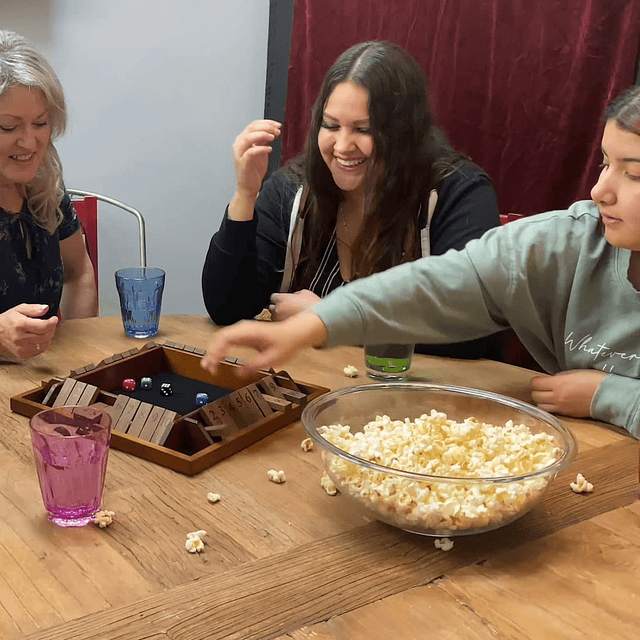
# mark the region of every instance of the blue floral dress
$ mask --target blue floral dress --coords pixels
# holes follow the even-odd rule
[[[57,314],[61,298],[64,272],[60,250],[60,241],[69,237],[80,228],[80,222],[71,203],[69,196],[65,195],[61,203],[61,208],[64,218],[62,222],[52,235],[34,221],[25,201],[21,212],[17,214],[8,213],[0,207],[0,313],[22,303],[48,304],[50,308],[45,318]]]

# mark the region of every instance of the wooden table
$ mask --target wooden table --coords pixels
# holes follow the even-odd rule
[[[1,365],[2,439],[0,447],[0,638],[162,640],[262,638],[296,639],[513,638],[637,638],[640,630],[640,507],[637,501],[638,443],[620,430],[590,421],[566,420],[581,446],[574,465],[554,483],[541,505],[515,523],[491,533],[457,539],[451,552],[438,551],[430,538],[409,534],[367,519],[338,496],[330,498],[320,487],[321,464],[319,452],[304,453],[299,446],[305,434],[298,422],[192,478],[112,449],[103,506],[116,512],[118,521],[105,531],[93,526],[63,529],[46,521],[35,474],[26,418],[10,412],[9,397],[39,385],[41,381],[144,343],[124,337],[119,318],[98,318],[61,324],[52,350],[25,364]],[[479,387],[527,400],[529,371],[489,361],[468,362],[415,356],[415,370],[437,382]],[[368,381],[343,377],[342,370],[348,363],[363,368],[361,348],[306,351],[285,367],[294,378],[334,388]],[[163,316],[157,342],[168,340],[206,347],[214,328],[207,319],[190,316]],[[199,556],[185,552],[186,533],[200,529],[208,531],[206,551]],[[580,470],[596,485],[594,494],[576,495],[567,486]],[[266,480],[268,468],[285,470],[288,482],[279,486]],[[217,505],[206,502],[210,490],[223,496]]]

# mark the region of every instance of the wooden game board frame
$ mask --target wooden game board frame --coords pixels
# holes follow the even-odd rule
[[[300,418],[304,405],[326,392],[328,388],[293,380],[286,372],[264,371],[242,378],[238,377],[239,361],[230,357],[220,364],[217,374],[213,375],[201,368],[200,362],[205,350],[172,342],[161,344],[149,342],[139,349],[134,349],[108,357],[96,365],[91,364],[71,371],[67,379],[54,377],[38,387],[12,397],[9,404],[14,412],[29,417],[55,404],[64,384],[74,386],[76,391],[71,403],[107,407],[113,416],[118,413],[114,406],[119,398],[127,398],[112,391],[120,389],[124,378],[140,379],[168,369],[182,376],[231,390],[229,396],[206,405],[184,415],[169,416],[169,412],[159,407],[152,407],[165,415],[165,431],[160,444],[143,439],[112,427],[111,447],[191,476],[234,454]],[[187,435],[200,449],[190,456],[174,449]],[[226,401],[225,408],[233,411],[234,419],[221,418],[219,408],[221,401]],[[242,392],[249,405],[254,398],[254,403],[239,410],[228,399],[233,398],[242,407]],[[223,438],[215,443],[213,437]]]

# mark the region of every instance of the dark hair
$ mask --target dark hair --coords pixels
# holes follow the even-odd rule
[[[634,86],[624,91],[613,100],[605,112],[605,120],[614,119],[618,126],[623,130],[640,135],[640,86]]]
[[[354,277],[362,277],[417,258],[416,241],[425,220],[427,203],[431,189],[437,188],[444,177],[456,170],[456,164],[465,157],[452,150],[433,121],[426,77],[416,60],[400,46],[384,41],[371,41],[355,45],[339,56],[326,75],[315,102],[303,153],[288,164],[289,171],[301,180],[307,191],[304,209],[301,213],[305,226],[300,256],[291,290],[308,287],[335,227],[338,207],[344,196],[335,183],[318,147],[318,135],[327,101],[337,85],[344,82],[354,82],[369,92],[369,122],[375,146],[375,162],[366,177],[365,218],[352,253]]]

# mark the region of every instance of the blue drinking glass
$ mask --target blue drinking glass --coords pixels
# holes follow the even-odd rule
[[[131,267],[118,270],[115,274],[116,287],[119,295],[124,330],[127,336],[135,338],[147,338],[157,334],[165,279],[165,273],[161,268],[145,267]]]

